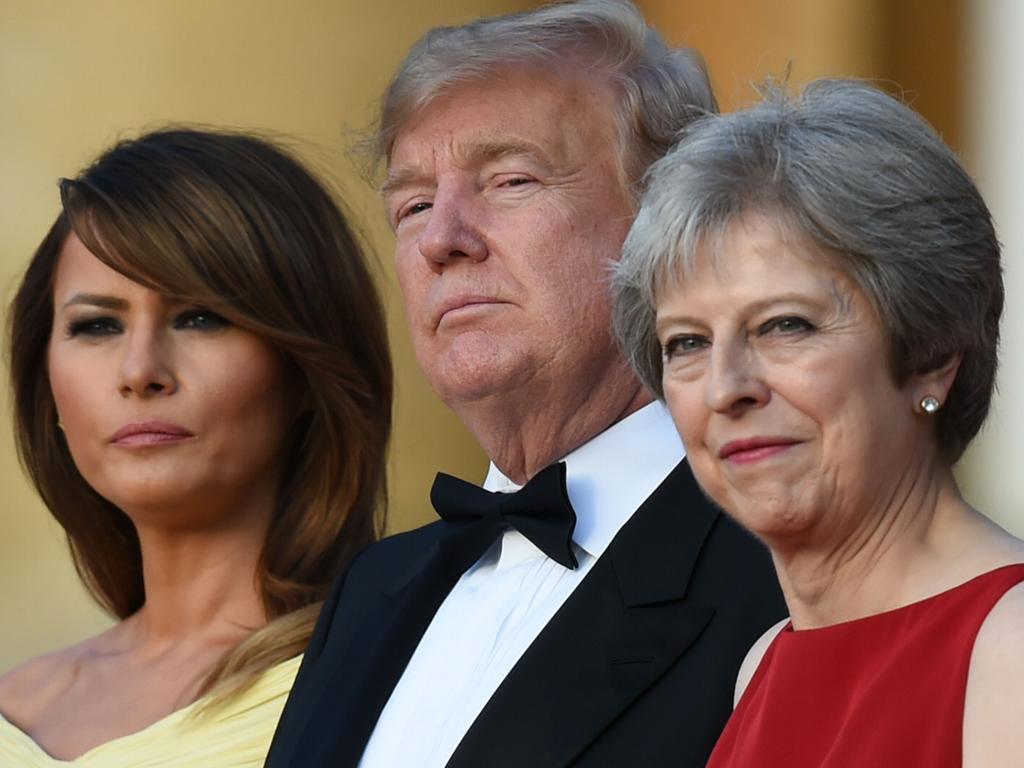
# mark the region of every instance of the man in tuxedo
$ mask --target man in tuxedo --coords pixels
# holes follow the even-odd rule
[[[396,235],[396,265],[418,361],[434,389],[475,435],[493,462],[482,490],[440,476],[431,497],[444,520],[376,543],[355,560],[329,597],[279,727],[267,765],[299,767],[702,766],[731,710],[735,676],[748,647],[785,612],[769,558],[763,548],[707,502],[695,484],[668,414],[638,382],[612,338],[607,274],[633,219],[644,169],[669,148],[679,128],[716,107],[702,63],[692,52],[670,50],[628,2],[589,0],[430,32],[414,47],[383,99],[379,149],[388,171],[382,194]]]

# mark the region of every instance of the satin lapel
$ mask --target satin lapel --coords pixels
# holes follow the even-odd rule
[[[290,764],[294,766],[317,765],[356,766],[380,714],[437,609],[461,574],[445,555],[443,534],[421,556],[399,568],[368,597],[366,607],[357,615],[347,614],[355,626],[337,627],[338,639],[328,639],[329,652],[318,670],[311,670],[319,688],[307,698],[309,715]]]
[[[679,465],[633,516],[581,584],[515,666],[474,723],[449,762],[448,768],[523,766],[545,768],[568,765],[613,720],[664,673],[698,637],[714,613],[713,607],[685,600],[687,586],[703,543],[719,514],[702,497],[685,462]]]

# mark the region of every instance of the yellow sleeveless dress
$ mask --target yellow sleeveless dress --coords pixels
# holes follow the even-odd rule
[[[221,707],[196,717],[188,717],[201,700],[175,712],[140,731],[102,744],[71,761],[58,760],[51,757],[25,733],[0,716],[0,767],[5,768],[58,768],[63,765],[78,768],[262,768],[277,723],[301,661],[300,656],[288,660],[266,671],[250,689]]]

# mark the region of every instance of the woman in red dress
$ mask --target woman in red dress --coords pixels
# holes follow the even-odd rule
[[[770,548],[792,616],[758,642],[740,673],[738,705],[708,765],[714,768],[911,766],[989,768],[1024,765],[1024,735],[1016,702],[1024,684],[1024,544],[971,507],[958,490],[952,468],[985,420],[994,386],[999,323],[1003,302],[999,247],[988,210],[967,173],[930,127],[906,106],[870,86],[850,81],[820,81],[793,100],[774,89],[751,110],[704,119],[651,172],[642,207],[616,275],[617,331],[643,378],[667,402],[704,490]]]

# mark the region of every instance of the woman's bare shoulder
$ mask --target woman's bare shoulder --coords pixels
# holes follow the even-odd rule
[[[998,601],[983,622],[977,636],[972,654],[971,665],[973,674],[975,665],[1016,667],[1024,673],[1024,601],[1024,581],[1007,590]]]
[[[0,715],[17,724],[22,724],[31,720],[71,686],[77,676],[82,663],[93,651],[97,638],[91,638],[80,643],[36,657],[22,663],[0,676]]]
[[[66,685],[71,673],[72,666],[67,657],[68,648],[31,659],[17,666],[0,677],[0,714],[10,721],[19,725],[32,718],[32,714],[44,707],[54,697],[54,690]]]
[[[978,633],[971,656],[965,702],[964,727],[964,768],[998,768],[1024,765],[1024,732],[1020,730],[1019,700],[1024,691],[1024,583],[1020,583],[1006,592],[987,616]]]
[[[790,621],[788,617],[769,628],[755,643],[748,652],[742,664],[738,673],[734,696],[734,708],[738,703],[746,689],[769,646]]]

